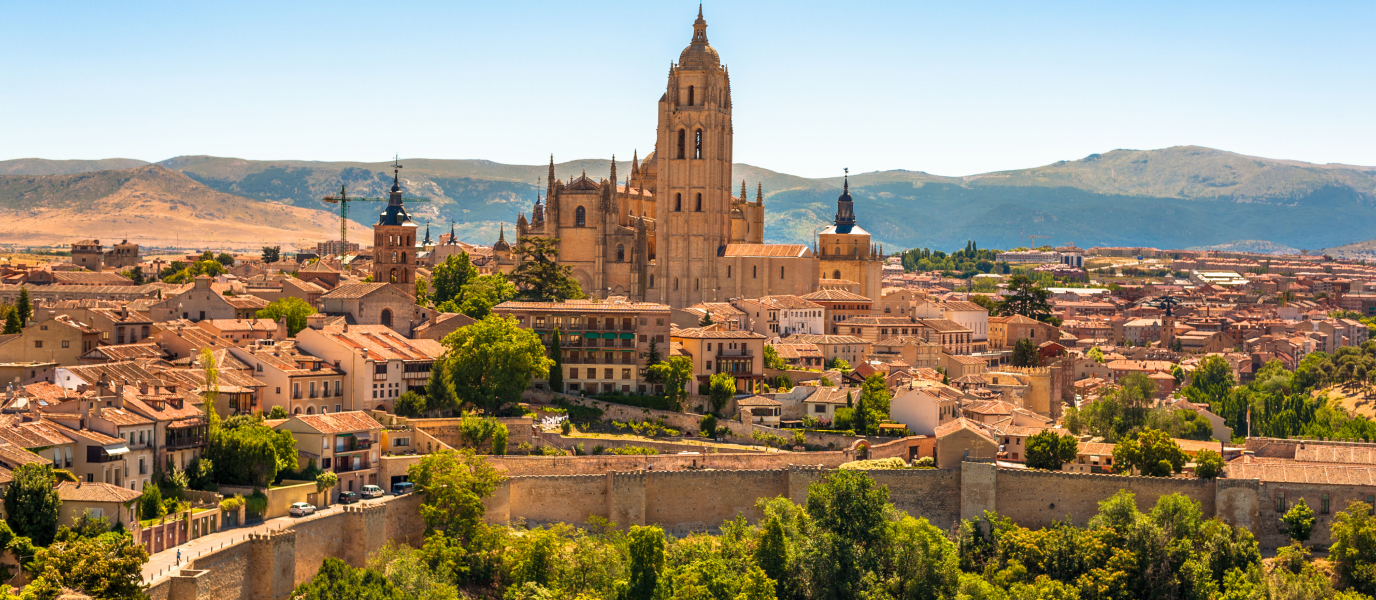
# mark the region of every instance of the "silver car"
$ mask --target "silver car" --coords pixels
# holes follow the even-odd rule
[[[304,502],[298,502],[291,505],[289,509],[289,515],[296,517],[303,517],[316,513],[317,508],[314,506]]]

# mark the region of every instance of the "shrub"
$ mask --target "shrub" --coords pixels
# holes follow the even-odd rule
[[[571,421],[566,419],[562,421],[560,425],[561,433],[566,436],[571,435],[573,429]]]
[[[701,431],[709,435],[716,432],[717,424],[717,418],[713,415],[707,415],[702,418],[700,425],[700,431]]]
[[[1205,479],[1216,479],[1223,470],[1224,462],[1220,454],[1212,450],[1205,449],[1195,453],[1194,460],[1196,464],[1195,473],[1198,478]]]
[[[912,465],[916,468],[925,469],[936,469],[936,463],[934,457],[929,456],[927,457],[922,457],[915,461]]]
[[[255,489],[254,493],[246,499],[246,510],[249,518],[261,518],[267,509],[268,501],[267,497],[261,489]]]
[[[166,510],[161,493],[158,487],[154,485],[149,485],[144,487],[143,492],[139,500],[139,511],[140,519],[150,519],[160,517],[166,514]]]
[[[237,512],[245,503],[244,496],[236,495],[229,498],[222,499],[219,504],[220,510],[227,513],[232,512]]]
[[[853,461],[841,464],[838,468],[848,470],[896,470],[909,468],[906,462],[899,458],[891,457],[892,458]]]
[[[591,455],[599,455],[603,454],[605,450],[605,446],[598,444],[600,445],[596,445],[592,448]]]
[[[657,449],[637,446],[626,446],[613,449],[611,452],[618,455],[655,455],[659,453]]]

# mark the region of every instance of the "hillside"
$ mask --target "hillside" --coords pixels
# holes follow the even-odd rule
[[[1039,243],[1187,247],[1322,248],[1369,237],[1376,224],[1376,167],[1325,165],[1254,157],[1200,147],[1184,146],[1155,150],[1118,150],[1034,168],[956,177],[906,170],[861,173],[850,178],[860,223],[891,249],[919,246],[952,249],[972,239],[987,247],[1025,246],[1027,234],[1050,236]],[[529,210],[536,193],[535,179],[546,176],[548,165],[511,165],[482,160],[407,159],[402,174],[407,195],[432,199],[412,206],[413,214],[447,232],[451,219],[462,238],[491,244],[502,222],[510,227],[519,211]],[[182,156],[158,163],[225,194],[313,209],[328,207],[318,200],[344,183],[358,196],[384,197],[392,176],[389,162],[256,161],[206,156]],[[810,242],[817,228],[831,221],[842,178],[808,179],[738,162],[733,179],[745,179],[752,196],[757,182],[763,183],[768,207],[766,239],[775,242]],[[564,181],[585,171],[595,177],[607,177],[610,159],[583,159],[556,164],[556,175]],[[619,180],[629,172],[630,161],[617,161]],[[360,224],[372,222],[367,210],[355,214]]]
[[[0,161],[0,175],[47,175],[72,174],[110,170],[128,169],[150,164],[143,160],[118,158],[94,160],[54,160],[34,158]]]
[[[15,246],[65,244],[80,238],[127,239],[148,246],[203,247],[219,249],[255,249],[269,243],[292,247],[307,247],[338,236],[338,217],[325,211],[245,199],[209,189],[181,173],[156,165],[69,175],[27,176],[0,176],[0,239]],[[358,239],[371,239],[371,232],[357,225],[349,232]]]

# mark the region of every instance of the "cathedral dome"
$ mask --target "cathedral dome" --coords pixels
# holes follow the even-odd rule
[[[706,43],[692,43],[682,51],[679,61],[679,68],[686,70],[705,70],[716,69],[720,67],[720,60],[717,51]]]

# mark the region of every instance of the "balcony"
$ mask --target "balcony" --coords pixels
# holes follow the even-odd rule
[[[386,381],[388,377],[386,372],[378,373],[375,372],[373,375],[373,381]]]
[[[374,443],[370,438],[351,438],[345,437],[336,440],[334,451],[336,454],[363,451],[371,449]]]
[[[369,460],[363,460],[360,456],[360,460],[354,461],[340,460],[336,465],[334,469],[334,473],[345,473],[359,471],[373,468],[374,466]]]
[[[430,375],[430,371],[417,371],[415,372],[409,371],[403,373],[403,379],[411,380],[418,379],[428,379]]]

